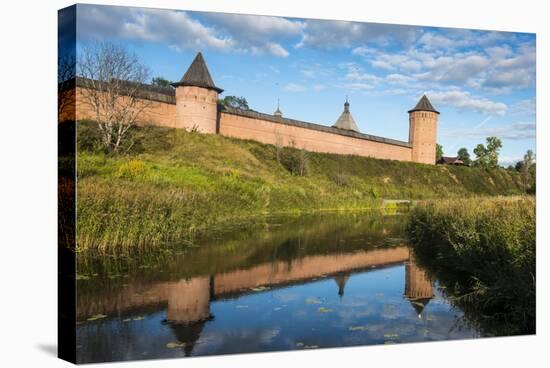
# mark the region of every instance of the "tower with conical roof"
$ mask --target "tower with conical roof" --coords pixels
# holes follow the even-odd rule
[[[348,103],[347,98],[344,105],[344,110],[333,126],[333,127],[346,130],[350,130],[354,131],[359,132],[359,130],[350,112],[349,105],[350,107],[349,101]]]
[[[195,130],[204,133],[217,134],[217,106],[218,96],[223,90],[215,85],[213,81],[201,52],[198,52],[188,69],[179,82],[171,84],[176,88],[176,118],[175,127],[190,130]]]
[[[436,158],[436,136],[439,112],[433,106],[426,95],[423,95],[414,108],[408,111],[409,115],[409,142],[412,146],[412,154],[411,161],[429,164],[435,164]]]

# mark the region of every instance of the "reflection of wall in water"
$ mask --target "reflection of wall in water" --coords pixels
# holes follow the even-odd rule
[[[419,316],[425,307],[434,295],[432,281],[427,274],[425,270],[418,267],[415,261],[413,252],[410,252],[409,259],[406,265],[405,295],[410,301]]]
[[[210,315],[209,302],[210,304],[211,279],[208,277],[197,277],[187,280],[183,279],[173,284],[172,289],[168,296],[167,320],[171,322],[180,323],[188,323],[207,319]]]

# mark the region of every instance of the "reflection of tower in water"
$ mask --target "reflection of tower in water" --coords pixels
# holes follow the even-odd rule
[[[425,270],[417,266],[412,250],[410,253],[409,260],[406,265],[405,295],[412,305],[420,318],[423,310],[429,302],[434,296],[432,281],[427,274]]]
[[[190,356],[197,341],[199,339],[206,322],[212,318],[209,307],[213,285],[213,277],[197,277],[188,280],[182,279],[173,286],[168,297],[167,321],[174,333],[179,343],[183,343],[183,349],[186,356]]]
[[[342,298],[344,294],[346,284],[349,278],[349,273],[343,273],[335,276],[334,279],[338,287],[338,295]]]
[[[196,277],[188,280],[183,279],[176,283],[172,288],[168,297],[167,320],[170,322],[184,324],[208,319],[210,316],[209,302],[210,304],[210,287],[211,279],[208,277]]]

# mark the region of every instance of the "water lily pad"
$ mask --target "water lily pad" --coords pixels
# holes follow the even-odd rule
[[[304,345],[303,348],[306,349],[316,349],[320,347],[317,345]]]
[[[328,313],[333,311],[333,310],[328,308],[322,307],[321,306],[318,310],[318,312],[323,313]]]
[[[309,304],[322,304],[322,301],[318,299],[314,298],[308,298],[307,300],[306,298],[306,303]]]
[[[183,342],[170,342],[166,344],[166,347],[169,348],[173,349],[176,348],[180,348],[185,347],[186,344]]]
[[[107,316],[108,315],[101,314],[97,314],[92,316],[87,319],[89,321],[94,321],[100,319],[106,318]]]
[[[399,335],[395,333],[385,333],[384,336],[384,338],[389,339],[394,339],[399,337]]]
[[[89,276],[80,274],[77,274],[76,276],[76,280],[89,280],[90,278]]]
[[[138,321],[143,320],[146,318],[143,316],[137,316],[139,317],[134,317],[132,320],[134,321]]]
[[[349,329],[351,331],[366,331],[370,328],[368,326],[364,325],[362,326],[350,326]]]
[[[133,319],[130,318],[129,318],[122,320],[122,322],[129,322]]]
[[[259,292],[262,291],[269,290],[269,287],[261,286],[257,287],[250,288],[251,291]]]

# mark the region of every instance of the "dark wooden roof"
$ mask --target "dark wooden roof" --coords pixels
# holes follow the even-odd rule
[[[223,92],[223,89],[216,87],[211,76],[207,67],[204,59],[201,52],[198,53],[186,72],[180,81],[171,85],[175,87],[182,86],[194,86],[201,87],[214,90],[219,93]]]
[[[443,156],[436,162],[439,164],[443,164],[460,165],[464,165],[464,162],[458,157],[447,157]]]
[[[416,105],[413,109],[408,111],[410,113],[416,111],[421,111],[436,112],[434,113],[440,114],[433,106],[429,100],[426,95],[423,95]]]

